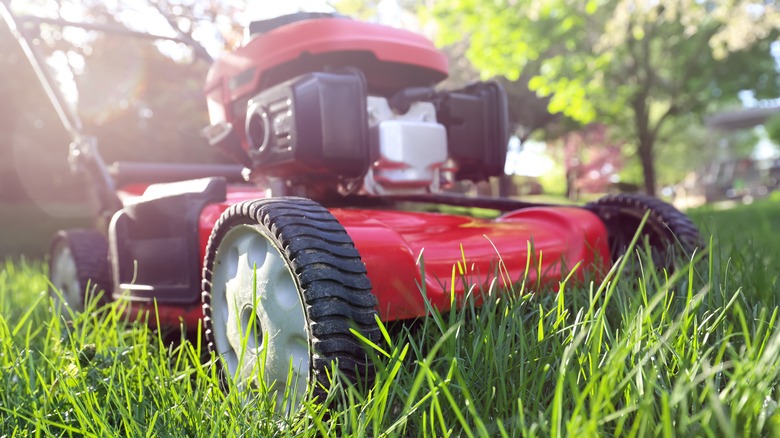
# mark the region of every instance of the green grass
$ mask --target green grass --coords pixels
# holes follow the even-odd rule
[[[671,275],[656,274],[646,259],[628,258],[635,275],[613,273],[607,282],[562,285],[563,294],[534,293],[520,285],[504,298],[488,300],[485,305],[437,314],[410,327],[393,327],[378,355],[378,383],[367,392],[336,385],[328,408],[309,402],[299,416],[278,416],[261,388],[246,396],[235,390],[224,392],[198,341],[172,344],[143,324],[126,321],[116,304],[99,315],[93,308],[66,324],[51,315],[43,266],[37,262],[6,262],[0,277],[0,436],[56,435],[91,436],[373,436],[377,435],[404,436],[779,436],[780,333],[777,320],[780,289],[776,267],[780,261],[780,204],[766,202],[727,211],[700,209],[691,214],[705,231],[717,233],[710,245],[711,254]]]

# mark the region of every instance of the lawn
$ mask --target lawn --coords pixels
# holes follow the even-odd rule
[[[56,435],[91,436],[376,436],[578,436],[742,436],[757,435],[780,436],[780,396],[775,389],[780,381],[780,333],[777,320],[780,288],[776,266],[780,260],[780,203],[765,202],[729,210],[699,209],[690,214],[710,239],[708,253],[670,275],[655,274],[645,258],[628,257],[628,268],[603,282],[562,286],[563,294],[535,293],[521,285],[504,298],[488,300],[484,306],[439,314],[413,325],[391,327],[377,361],[379,371],[375,386],[366,391],[335,385],[328,407],[308,402],[299,416],[277,416],[261,388],[250,394],[222,388],[198,340],[172,344],[143,324],[125,321],[117,304],[99,314],[92,309],[65,323],[50,315],[44,266],[38,261],[5,262],[0,278],[0,436]]]

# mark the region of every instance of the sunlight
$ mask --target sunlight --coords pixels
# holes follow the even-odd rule
[[[259,1],[258,0],[247,2],[244,16],[247,21],[246,24],[250,21],[262,20],[302,11],[309,12],[333,12],[336,10],[324,0],[300,0],[284,2],[277,2]]]
[[[78,102],[78,90],[74,79],[74,75],[69,64],[69,57],[64,51],[56,51],[47,59],[47,63],[52,69],[54,73],[54,78],[68,103],[71,107],[75,107]],[[83,69],[83,58],[81,65]]]

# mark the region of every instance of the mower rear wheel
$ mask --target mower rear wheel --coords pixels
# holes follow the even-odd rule
[[[645,238],[648,240],[656,266],[671,269],[680,256],[689,256],[698,248],[702,247],[698,229],[687,216],[668,203],[646,195],[631,193],[606,196],[586,206],[600,217],[607,229],[612,260],[615,261],[626,252],[645,215],[649,214],[637,244],[642,245]]]
[[[322,399],[331,383],[331,366],[335,361],[338,370],[351,381],[371,384],[375,371],[360,340],[351,331],[352,327],[373,342],[378,342],[380,334],[375,318],[376,297],[372,294],[365,266],[346,231],[325,208],[306,198],[271,198],[237,204],[225,211],[214,227],[207,246],[203,276],[203,303],[205,332],[209,349],[221,357],[222,376],[235,378],[238,386],[265,386],[270,394],[275,394],[277,411],[294,411],[310,391]]]
[[[100,299],[101,303],[107,302],[106,294],[111,291],[106,287],[111,284],[108,256],[108,244],[106,238],[96,230],[80,229],[58,231],[53,238],[50,246],[49,275],[51,284],[56,291],[52,290],[52,294],[58,309],[65,317],[68,313],[63,306],[67,306],[74,311],[82,311],[89,297],[97,297],[100,292],[105,293]]]

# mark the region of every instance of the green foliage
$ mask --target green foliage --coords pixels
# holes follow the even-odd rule
[[[549,171],[539,177],[539,181],[544,188],[544,193],[565,196],[566,192],[566,178],[565,169],[562,163],[562,161],[556,160]]]
[[[379,2],[370,0],[369,1],[359,0],[336,0],[331,3],[336,10],[343,14],[356,19],[366,20],[375,18]]]
[[[766,122],[764,126],[766,130],[768,138],[775,144],[780,145],[780,115],[775,115]]]
[[[475,288],[473,297],[484,293],[487,302],[478,308],[470,298],[460,310],[432,311],[432,317],[407,325],[386,327],[385,341],[375,350],[379,370],[375,385],[365,392],[337,384],[329,407],[308,403],[302,414],[290,417],[276,414],[268,396],[261,387],[242,394],[230,383],[226,393],[197,340],[171,344],[116,303],[99,311],[92,306],[67,323],[51,314],[44,269],[39,263],[5,263],[0,272],[0,434],[11,436],[43,435],[102,436],[572,436],[777,436],[780,432],[777,386],[780,382],[780,332],[777,319],[780,302],[780,283],[774,267],[780,258],[779,204],[767,202],[725,211],[702,209],[692,213],[705,232],[716,231],[705,258],[670,275],[656,274],[648,257],[627,257],[624,271],[614,270],[605,281],[562,281],[559,294],[537,289],[537,285],[519,282],[510,295],[493,287]],[[459,263],[460,281],[469,282],[468,261]]]
[[[464,33],[472,36],[468,56],[484,74],[517,77],[529,68],[534,69],[530,87],[542,96],[550,96],[549,109],[584,123],[598,120],[620,128],[627,143],[637,146],[649,192],[654,189],[655,177],[653,158],[655,145],[666,141],[663,128],[667,124],[678,130],[690,123],[689,114],[703,115],[713,103],[735,102],[739,90],[753,90],[762,97],[778,95],[780,79],[768,45],[778,37],[778,15],[776,5],[750,6],[749,2],[673,1],[638,3],[631,0],[534,0],[477,2],[469,0],[441,0],[432,5],[430,12],[439,24],[439,43],[444,44],[460,39]]]
[[[675,124],[666,124],[662,130],[661,135],[665,140],[656,145],[656,161],[658,165],[658,184],[663,185],[672,185],[680,182],[689,174],[708,164],[717,157],[720,152],[718,144],[701,124],[697,123],[696,117],[689,115],[686,116],[678,116]],[[641,166],[636,166],[637,173],[634,182],[642,182]]]
[[[581,2],[570,0],[529,0],[513,2],[477,2],[447,0],[434,3],[431,13],[440,22],[438,43],[445,44],[459,40],[464,32],[472,36],[469,58],[488,76],[503,74],[515,79],[528,66],[535,67],[534,60],[543,60],[530,84],[541,95],[559,94],[550,103],[551,111],[564,113],[587,124],[596,117],[617,117],[629,107],[631,99],[644,93],[659,105],[675,104],[689,110],[696,110],[709,100],[736,97],[736,92],[745,89],[758,89],[762,94],[777,95],[777,83],[769,78],[774,67],[767,45],[777,37],[773,27],[778,17],[771,6],[754,19],[748,32],[744,31],[746,5],[695,1],[655,3],[651,6],[635,7],[632,1],[614,0]]]

